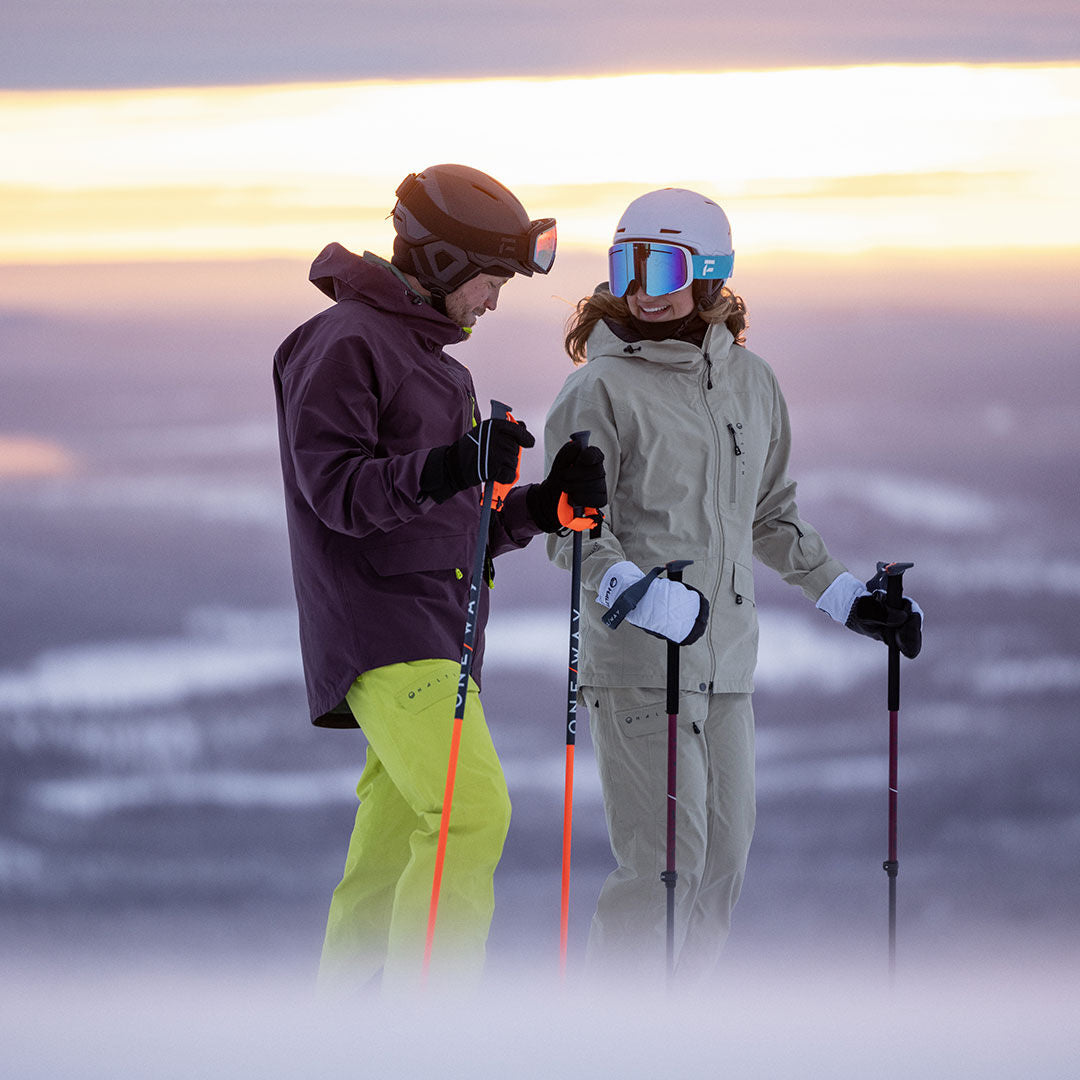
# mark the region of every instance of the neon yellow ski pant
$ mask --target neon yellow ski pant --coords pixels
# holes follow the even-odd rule
[[[407,989],[420,984],[454,717],[459,664],[446,660],[426,660],[391,665],[363,673],[351,687],[346,701],[368,741],[366,764],[356,791],[360,800],[341,882],[333,892],[320,967],[321,986],[363,986],[382,970],[382,988]],[[470,679],[462,728],[429,978],[475,981],[483,968],[486,941],[494,909],[493,878],[509,827],[510,805],[505,779],[488,730],[475,683]]]

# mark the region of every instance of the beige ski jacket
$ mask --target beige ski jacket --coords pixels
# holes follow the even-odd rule
[[[791,442],[787,409],[773,370],[759,356],[736,344],[725,325],[711,325],[701,348],[679,340],[624,342],[600,321],[588,339],[588,362],[570,374],[548,414],[545,431],[547,465],[572,432],[590,430],[590,442],[604,450],[609,496],[607,522],[600,538],[583,540],[579,683],[584,686],[665,687],[667,644],[625,621],[614,631],[600,621],[606,610],[595,598],[605,571],[626,558],[645,571],[675,559],[692,559],[683,579],[707,596],[711,607],[708,630],[700,640],[680,651],[680,685],[683,690],[751,693],[758,641],[752,563],[754,555],[815,601],[845,568],[829,554],[818,532],[800,517],[795,500],[795,483],[786,476]],[[553,534],[547,540],[549,557],[561,568],[571,567],[572,538]]]

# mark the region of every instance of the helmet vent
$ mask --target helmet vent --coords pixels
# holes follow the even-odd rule
[[[658,229],[660,234],[681,234],[683,230],[679,229],[663,228]]]

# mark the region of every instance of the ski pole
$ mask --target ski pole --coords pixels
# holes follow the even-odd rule
[[[888,672],[887,703],[889,714],[888,858],[882,865],[888,876],[889,899],[888,932],[890,977],[895,976],[896,954],[896,926],[897,910],[896,881],[899,869],[898,854],[898,749],[900,681],[900,650],[895,639],[888,644]],[[915,564],[898,562],[888,563],[878,562],[878,576],[875,582],[884,577],[886,585],[886,605],[891,608],[901,608],[903,596],[903,573]]]
[[[495,482],[489,478],[484,484],[478,535],[470,583],[455,711],[437,848],[422,970],[423,981],[426,985],[430,965],[438,908],[461,734],[474,651],[480,592],[484,571],[491,514],[494,498]],[[509,407],[493,399],[491,403],[491,417],[511,419]]]
[[[582,530],[574,527],[573,534],[568,670],[568,686],[565,737],[566,753],[565,766],[560,927],[560,975],[564,980],[566,975],[568,939],[569,887],[571,862],[574,766],[574,757],[576,738],[576,718],[578,694],[578,674],[582,545]],[[590,431],[582,431],[571,434],[571,439],[582,447],[588,446]],[[583,514],[585,508],[574,506],[573,515],[576,520]]]
[[[668,732],[667,755],[667,812],[666,867],[660,876],[666,888],[666,948],[667,978],[670,985],[674,975],[675,953],[675,889],[677,880],[676,859],[676,820],[677,798],[676,780],[677,768],[677,722],[679,707],[679,645],[669,640],[667,644],[667,689]],[[692,564],[692,560],[678,560],[667,563],[666,568],[669,580],[681,582],[683,568]]]
[[[667,977],[670,986],[674,971],[675,888],[677,879],[676,860],[676,825],[677,721],[679,705],[679,645],[669,640],[667,646],[667,707],[668,713],[666,866],[659,876],[666,888],[667,905],[666,912]],[[601,620],[610,628],[615,629],[640,601],[654,580],[666,571],[670,581],[682,582],[682,569],[692,564],[692,560],[676,560],[652,569],[640,580],[622,592]]]

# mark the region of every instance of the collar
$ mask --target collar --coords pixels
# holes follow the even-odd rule
[[[367,262],[389,271],[406,286],[410,293],[418,297],[430,306],[433,306],[430,297],[425,296],[414,288],[404,273],[387,260],[365,249],[362,258]]]
[[[684,341],[701,347],[710,326],[700,316],[696,310],[682,319],[655,323],[649,323],[638,320],[631,316],[628,323],[621,323],[605,317],[604,321],[610,330],[621,340],[631,343],[644,340],[653,341],[664,341],[669,340]]]
[[[631,328],[602,319],[592,330],[587,347],[588,361],[605,355],[614,356],[632,355],[634,358],[666,364],[703,364],[706,354],[712,364],[723,363],[729,356],[734,340],[730,330],[722,323],[707,324],[703,340],[699,344],[691,340],[672,338],[655,341],[636,337]]]

